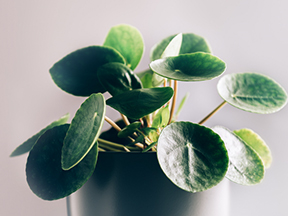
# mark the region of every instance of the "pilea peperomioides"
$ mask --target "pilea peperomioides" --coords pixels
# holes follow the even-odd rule
[[[190,33],[179,34],[170,36],[161,41],[152,48],[150,68],[138,74],[133,72],[142,58],[144,47],[142,36],[137,29],[129,25],[121,24],[111,28],[102,46],[90,46],[72,52],[54,64],[50,70],[51,77],[58,87],[72,95],[87,97],[76,113],[70,124],[66,123],[69,118],[69,113],[53,122],[14,150],[11,156],[16,156],[29,152],[26,169],[28,183],[32,191],[41,198],[47,200],[53,200],[63,198],[78,190],[91,176],[95,168],[99,151],[147,152],[156,151],[159,164],[166,176],[175,184],[184,190],[191,192],[197,192],[204,191],[218,184],[225,177],[234,182],[245,185],[252,185],[261,182],[264,176],[264,169],[269,167],[271,163],[271,154],[267,145],[256,133],[249,129],[242,129],[233,131],[221,126],[210,128],[201,125],[225,104],[230,104],[235,107],[247,111],[262,114],[272,113],[280,110],[286,105],[287,95],[284,89],[276,82],[270,78],[261,74],[251,73],[228,74],[223,76],[218,82],[217,89],[224,101],[199,123],[185,122],[177,122],[177,118],[188,95],[183,98],[177,110],[175,108],[178,85],[178,81],[191,82],[210,80],[222,75],[226,68],[225,62],[212,54],[209,46],[205,39],[197,35]],[[106,104],[120,112],[122,119],[116,123],[106,116]],[[109,130],[102,133],[102,127],[105,120],[113,127]],[[105,99],[102,94],[108,91],[112,97]]]

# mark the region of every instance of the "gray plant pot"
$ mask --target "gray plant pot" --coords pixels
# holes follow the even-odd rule
[[[95,172],[88,182],[79,190],[67,198],[67,207],[69,216],[221,216],[229,216],[229,182],[225,179],[217,186],[204,192],[196,193],[190,193],[182,190],[170,182],[170,181],[161,170],[157,160],[157,156],[155,152],[151,153],[126,153],[100,152]]]

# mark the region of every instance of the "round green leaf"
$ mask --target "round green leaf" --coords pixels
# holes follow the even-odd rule
[[[131,68],[133,70],[136,68],[142,57],[144,49],[144,44],[143,39],[141,34],[136,28],[129,25],[123,24],[119,25],[118,25],[111,28],[105,40],[104,45],[104,46],[108,46],[113,48],[117,50],[125,58],[127,66]]]
[[[150,67],[153,71],[159,75],[170,79],[182,81],[200,81],[209,80],[219,76],[225,71],[226,67],[225,63],[217,57],[207,53],[197,52],[198,53],[185,54],[174,57],[170,57],[163,59],[159,59],[154,61],[150,63]]]
[[[182,43],[179,54],[184,54],[198,52],[202,52],[211,53],[211,50],[206,40],[202,37],[195,34],[189,33],[184,33],[186,34],[182,34]],[[172,35],[164,39],[160,42],[153,46],[151,50],[150,57],[151,61],[153,61],[161,58],[162,55],[167,46],[176,35]]]
[[[264,164],[265,168],[269,168],[271,164],[272,160],[272,157],[271,152],[269,148],[265,142],[260,136],[250,129],[243,128],[245,129],[243,129],[232,131],[238,136],[248,145],[256,152],[258,153],[258,154],[261,158]]]
[[[287,94],[283,88],[275,81],[268,77],[260,74],[252,73],[243,73],[239,74],[228,74],[222,77],[219,81],[217,87],[219,95],[227,102],[237,108],[247,111],[255,113],[266,114],[276,112],[283,108],[287,102]]]
[[[136,74],[138,75],[138,76],[141,80],[144,89],[145,88],[151,88],[160,86],[163,83],[164,79],[164,78],[160,76],[155,73],[150,69],[144,71]]]
[[[79,96],[88,96],[94,93],[102,92],[101,93],[106,91],[101,84],[98,79],[97,74],[97,70],[103,65],[111,62],[115,62],[124,63],[124,59],[118,52],[113,49],[108,47],[96,46],[92,46],[84,48],[75,51],[66,56],[58,62],[54,64],[50,71],[52,78],[58,87],[67,92],[74,95]]]
[[[66,123],[68,120],[70,116],[70,114],[68,113],[59,119],[53,122],[27,140],[19,146],[12,152],[10,156],[12,157],[16,156],[21,155],[30,151],[31,150],[38,139],[44,132],[56,126],[58,126]]]
[[[121,113],[132,119],[138,119],[143,117],[153,112],[158,109],[170,100],[173,95],[174,91],[171,87],[158,87],[160,88],[138,89],[125,92],[111,98],[106,101],[107,104]]]
[[[187,122],[176,122],[169,125],[163,129],[158,139],[157,154],[159,163],[162,169],[169,179],[180,188],[190,192],[198,192],[206,190],[218,184],[224,177],[227,170],[229,160],[228,158],[227,151],[223,142],[219,136],[210,129],[200,125]]]
[[[152,127],[155,128],[162,128],[166,126],[168,124],[170,116],[169,106],[165,106],[160,109],[159,110],[155,116],[152,123]]]
[[[136,121],[128,125],[120,131],[119,130],[118,137],[123,138],[127,137],[131,135],[141,126],[141,122]]]
[[[99,68],[97,72],[98,77],[101,82],[102,86],[113,96],[133,89],[138,89],[142,88],[142,84],[140,79],[128,67],[123,64],[119,63],[108,63]]]
[[[261,159],[256,152],[241,139],[236,135],[232,132],[223,127],[217,126],[212,129],[220,135],[221,139],[223,140],[228,151],[229,159],[229,165],[226,177],[232,181],[239,184],[246,185],[251,185],[255,184],[260,183],[264,176],[264,167],[263,163]]]
[[[88,153],[92,148],[99,136],[103,125],[106,111],[105,100],[102,94],[98,93],[99,94],[93,94],[87,99],[83,102],[81,106],[77,111],[72,121],[66,136],[64,140],[64,145],[63,145],[61,161],[63,170],[68,170],[77,165]]]
[[[173,38],[165,49],[161,56],[161,58],[171,57],[174,56],[178,56],[181,48],[182,42],[182,38],[183,38],[181,33],[177,35]]]
[[[45,200],[54,200],[63,198],[78,190],[90,177],[95,169],[97,157],[97,145],[95,145],[82,161],[72,169],[68,171],[61,170],[61,151],[64,138],[69,127],[66,123],[65,125],[57,126],[47,131],[39,138],[31,151],[27,160],[26,169],[27,181],[30,188],[36,195]]]

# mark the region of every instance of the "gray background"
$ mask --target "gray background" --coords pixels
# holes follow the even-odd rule
[[[25,167],[26,155],[15,158],[9,158],[9,154],[21,143],[47,124],[68,112],[73,116],[84,98],[71,96],[57,88],[51,79],[48,70],[57,61],[65,55],[79,48],[90,45],[102,44],[110,27],[120,23],[128,23],[138,28],[143,35],[146,47],[144,57],[136,72],[147,68],[150,48],[161,39],[169,35],[181,32],[191,32],[204,36],[210,42],[213,52],[227,63],[227,73],[244,72],[260,72],[273,78],[288,90],[287,73],[288,23],[287,0],[189,0],[167,1],[147,0],[143,1],[127,0],[118,1],[60,0],[41,1],[37,0],[17,0],[5,1],[1,0],[0,5],[0,60],[1,92],[0,132],[1,136],[0,167],[0,216],[29,215],[65,215],[65,200],[49,202],[40,200],[30,190],[25,180]],[[286,120],[288,115],[288,107],[275,114],[263,115],[247,113],[227,105],[204,125],[211,126],[218,124],[228,127],[232,130],[247,127],[259,133],[271,148],[274,158],[272,166],[267,172],[264,181],[259,185],[251,187],[242,186],[231,183],[231,216],[273,215],[282,216],[288,215],[287,200],[287,165],[288,161],[287,128]],[[217,80],[198,83],[180,83],[179,97],[190,91],[190,98],[179,119],[197,122],[222,102],[216,91]],[[117,114],[109,110],[107,115],[114,119],[119,118]]]

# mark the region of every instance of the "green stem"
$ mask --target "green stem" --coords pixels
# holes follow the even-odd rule
[[[110,146],[117,149],[124,149],[124,146],[125,145],[120,144],[105,140],[101,138],[98,138],[98,141],[100,145],[102,144],[106,146]],[[132,151],[138,151],[141,150],[137,147],[129,146],[125,146],[127,148]]]
[[[203,124],[205,122],[219,110],[228,102],[224,101],[210,113],[203,119],[197,124],[201,124],[199,125]]]
[[[178,85],[177,80],[174,80],[174,95],[172,100],[172,104],[170,114],[170,116],[169,120],[168,125],[170,124],[173,118],[173,116],[176,104],[177,93],[178,89]]]

